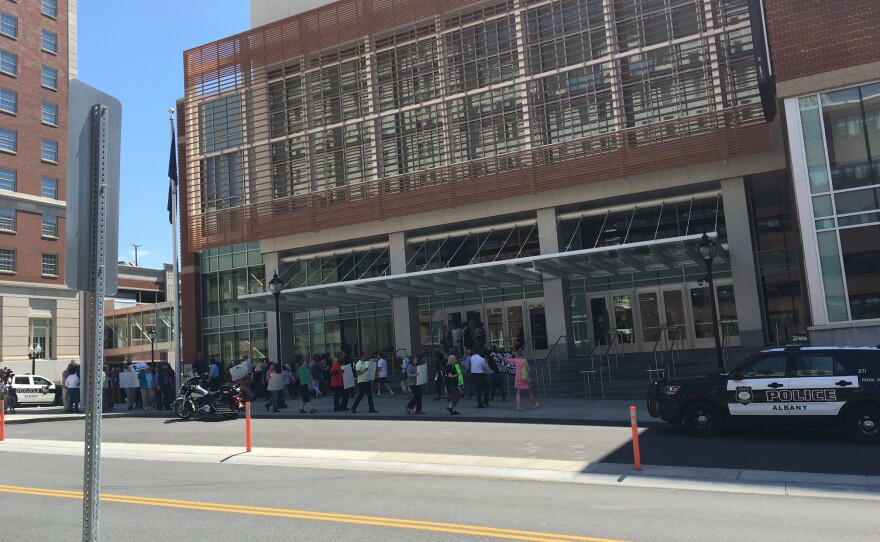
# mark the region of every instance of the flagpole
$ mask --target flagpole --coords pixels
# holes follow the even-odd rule
[[[173,322],[173,338],[176,366],[176,389],[180,389],[182,382],[183,363],[181,357],[180,340],[181,336],[180,331],[180,301],[179,286],[180,288],[178,245],[178,183],[172,183],[172,224],[173,246],[173,289],[174,299]],[[174,109],[169,109],[169,117],[172,139],[174,138]]]

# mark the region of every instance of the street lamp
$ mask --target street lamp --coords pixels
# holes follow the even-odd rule
[[[148,336],[151,342],[151,364],[154,363],[154,344],[157,338],[157,333],[155,327],[151,327],[149,333],[148,331]]]
[[[34,345],[30,345],[28,349],[28,356],[31,360],[32,364],[31,374],[34,375],[35,373],[35,360],[42,355],[42,348],[40,344],[36,343]]]
[[[704,232],[699,244],[699,253],[706,266],[707,274],[706,279],[708,283],[710,298],[713,332],[715,342],[716,358],[719,371],[724,372],[725,369],[721,346],[720,330],[716,305],[716,298],[713,279],[712,264],[717,252],[717,246]]]
[[[275,300],[276,328],[276,355],[277,357],[276,362],[278,363],[277,368],[281,366],[281,345],[280,310],[280,296],[283,286],[283,281],[278,276],[276,271],[268,284],[269,290],[273,293]]]

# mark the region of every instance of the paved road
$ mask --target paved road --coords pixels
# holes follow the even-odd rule
[[[254,419],[253,430],[255,447],[355,450],[474,455],[628,464],[632,462],[629,429],[616,427],[571,426],[494,423],[463,423],[440,421],[293,419]],[[640,436],[643,463],[653,465],[871,475],[880,475],[880,456],[876,447],[853,444],[843,434],[832,432],[797,432],[736,430],[719,439],[698,439],[687,437],[679,428],[663,426],[644,430]],[[114,418],[103,421],[103,440],[109,442],[209,445],[214,446],[244,445],[244,420],[181,421],[157,418]],[[7,426],[7,438],[31,439],[82,440],[84,424],[79,419],[62,422]]]
[[[382,540],[387,542],[493,540],[575,540],[594,539],[640,541],[712,540],[717,541],[767,540],[801,542],[809,540],[860,541],[875,539],[878,525],[875,502],[865,501],[621,488],[388,473],[216,464],[110,460],[103,461],[102,483],[105,496],[116,496],[102,505],[101,540],[203,540],[221,536],[225,540]],[[16,542],[80,540],[81,503],[72,494],[43,492],[11,493],[27,487],[76,492],[81,488],[81,458],[4,452],[0,507],[7,519],[5,533],[13,524]],[[174,503],[167,499],[239,506]],[[537,532],[542,534],[514,534],[497,529]],[[341,518],[328,513],[362,516],[357,518]],[[453,524],[442,528],[424,522]]]

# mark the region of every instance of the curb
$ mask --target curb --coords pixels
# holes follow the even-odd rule
[[[266,449],[248,453],[239,447],[179,446],[169,445],[134,445],[122,443],[106,443],[102,450],[103,458],[190,462],[255,466],[282,466],[304,468],[354,470],[422,475],[476,477],[509,480],[533,481],[600,486],[800,497],[852,499],[880,501],[880,476],[844,475],[727,469],[715,469],[643,465],[642,471],[636,473],[630,465],[607,463],[587,463],[553,460],[539,461],[516,458],[331,450]],[[67,442],[35,441],[24,439],[20,443],[10,442],[0,444],[0,450],[12,452],[83,456],[82,443]]]

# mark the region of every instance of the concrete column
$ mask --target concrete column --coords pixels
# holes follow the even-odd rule
[[[545,312],[548,340],[549,345],[553,345],[559,337],[564,335],[567,337],[566,346],[557,348],[560,358],[566,359],[573,354],[573,335],[569,281],[563,278],[549,278],[545,276],[543,283]],[[537,224],[541,254],[559,253],[559,247],[556,212],[554,208],[543,208],[537,210]]]
[[[395,296],[392,300],[392,310],[395,344],[395,349],[404,349],[409,354],[420,351],[419,314],[417,297]],[[391,258],[390,267],[392,275],[413,271],[413,264],[407,265],[413,254],[413,247],[406,248],[405,236],[404,232],[397,232],[389,234],[389,254]]]
[[[274,307],[274,297],[271,297],[266,310],[268,352],[270,361],[280,361],[284,363],[291,363],[295,361],[292,356],[293,348],[293,317],[292,313],[281,310],[280,318],[281,338],[281,354],[277,350],[277,343],[278,329]],[[286,282],[289,278],[289,272],[282,273],[279,264],[278,253],[268,253],[263,255],[267,285],[276,269],[281,279]]]
[[[722,198],[727,230],[727,234],[741,345],[745,347],[763,346],[764,340],[760,298],[758,292],[757,276],[750,229],[749,212],[745,191],[744,181],[742,177],[721,180]]]

